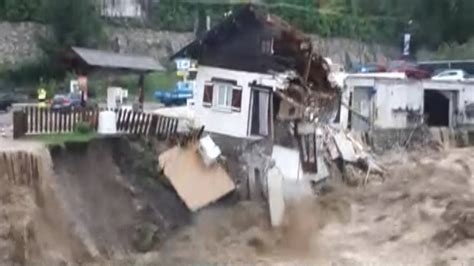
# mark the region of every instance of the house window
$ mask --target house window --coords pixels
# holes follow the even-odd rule
[[[218,93],[215,94],[214,105],[215,107],[225,109],[231,109],[232,99],[232,93],[234,86],[231,84],[222,83],[218,83],[215,85],[216,91]]]
[[[242,89],[239,85],[238,87],[236,82],[223,82],[222,80],[215,79],[211,82],[206,82],[204,89],[203,102],[203,106],[207,107],[211,107],[217,110],[226,111],[233,111],[240,112],[241,108],[242,96]]]

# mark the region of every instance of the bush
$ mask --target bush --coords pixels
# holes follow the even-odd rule
[[[9,21],[36,21],[40,20],[40,14],[41,0],[5,0],[0,2],[3,4],[1,12],[1,17]]]
[[[90,122],[84,121],[80,121],[82,122],[77,123],[75,127],[75,132],[82,134],[87,134],[92,132],[93,131],[92,124],[91,126]]]

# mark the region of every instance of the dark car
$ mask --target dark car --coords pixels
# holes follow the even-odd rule
[[[51,101],[51,108],[54,110],[70,110],[81,106],[81,99],[80,95],[71,94],[69,95],[65,95],[59,94],[61,95],[55,95]]]
[[[420,68],[418,64],[415,62],[400,60],[395,60],[397,61],[393,61],[389,64],[388,71],[389,72],[394,72],[405,73],[408,78],[423,79],[427,79],[431,78],[431,76],[429,72],[425,70]]]
[[[13,104],[18,102],[16,98],[13,94],[7,93],[3,93],[5,94],[0,94],[0,111],[7,112],[12,108]]]

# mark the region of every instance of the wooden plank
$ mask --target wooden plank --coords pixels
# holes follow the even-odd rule
[[[127,132],[130,126],[131,122],[130,119],[131,121],[132,112],[131,110],[127,110],[123,126],[122,131],[123,132]]]
[[[133,133],[133,134],[138,135],[140,131],[141,124],[143,116],[143,113],[139,112],[137,112],[136,115],[135,127]]]
[[[63,113],[63,132],[69,132],[69,129],[67,125],[67,118],[69,117],[70,113],[70,111],[65,111],[67,112]]]
[[[58,124],[59,116],[57,109],[55,112],[54,110],[54,131],[52,132],[57,133],[59,132],[59,122]]]
[[[170,118],[166,118],[166,124],[164,130],[164,135],[165,137],[169,137],[170,135],[170,131],[172,120]]]
[[[48,108],[48,115],[47,113],[48,119],[48,131],[50,134],[53,130],[52,129],[53,125],[52,110],[51,108]]]
[[[141,127],[142,127],[145,115],[143,112],[138,112],[137,121],[136,131],[134,132],[136,135],[140,135],[141,133]]]
[[[144,130],[143,135],[148,136],[150,128],[152,117],[152,115],[151,114],[147,114],[146,120],[146,124]]]
[[[162,128],[165,122],[165,117],[161,116],[159,116],[159,120],[156,133],[156,136],[161,137],[162,132]]]
[[[133,134],[135,132],[137,124],[138,114],[138,113],[134,111],[132,116],[133,118],[132,117],[132,122],[131,127],[128,133]]]
[[[58,127],[58,131],[56,132],[61,133],[62,133],[62,123],[63,113],[64,112],[60,111],[58,113],[58,124],[57,122]]]
[[[129,112],[128,110],[122,110],[122,115],[120,123],[120,130],[123,131],[125,127],[127,121],[127,117]]]
[[[137,112],[133,111],[132,114],[131,122],[130,126],[131,124],[129,131],[126,133],[133,134],[134,131],[136,126],[136,122]]]
[[[158,116],[156,115],[151,115],[151,120],[149,128],[147,135],[149,136],[153,135],[156,135],[156,133],[158,122]]]
[[[39,122],[38,133],[43,133],[43,124],[44,124],[43,122],[44,108],[39,108]]]
[[[116,125],[117,130],[121,130],[120,129],[122,114],[122,109],[121,109],[115,114],[117,114],[117,118]]]
[[[174,123],[175,121],[172,131],[172,135],[176,134],[177,132],[179,121],[179,119],[174,119]]]
[[[139,135],[143,135],[144,129],[146,126],[146,120],[148,117],[148,115],[144,113],[141,113],[140,118],[140,127],[138,129],[138,133]]]
[[[124,132],[128,132],[128,131],[131,126],[131,120],[132,112],[131,110],[127,110],[126,118],[124,122],[123,130]]]
[[[72,108],[68,113],[66,120],[66,126],[67,132],[73,132],[72,123],[72,114],[74,110]]]
[[[98,109],[95,109],[94,112],[94,120],[95,124],[94,127],[97,132],[98,128],[99,122],[98,124],[99,119],[99,115],[100,113]]]
[[[29,122],[30,116],[28,112],[28,110],[25,110],[23,111],[25,115],[24,126],[25,136],[28,132],[30,123]]]
[[[38,112],[38,108],[36,108],[38,107],[34,108],[34,112],[35,126],[33,132],[36,133],[38,132],[39,125],[38,122],[39,122],[38,120],[39,116]]]

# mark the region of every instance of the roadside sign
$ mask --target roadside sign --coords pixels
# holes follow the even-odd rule
[[[189,59],[178,59],[174,62],[176,62],[177,70],[180,71],[184,71],[188,70],[191,66],[191,60]]]

